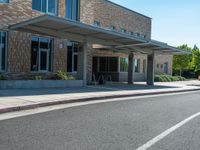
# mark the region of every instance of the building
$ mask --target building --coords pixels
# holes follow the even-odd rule
[[[185,53],[185,51],[151,39],[151,18],[123,7],[107,0],[0,0],[0,72],[5,75],[7,79],[27,79],[31,76],[37,75],[41,75],[47,78],[51,78],[52,74],[60,70],[68,72],[77,78],[89,83],[100,79],[116,81],[129,81],[130,84],[134,81],[142,81],[147,80],[147,84],[153,84],[154,72],[172,74],[172,54],[178,54]]]

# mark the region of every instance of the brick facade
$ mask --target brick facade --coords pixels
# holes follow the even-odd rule
[[[0,31],[8,31],[8,43],[7,68],[6,73],[12,75],[17,73],[17,76],[29,74],[33,74],[30,69],[31,63],[31,38],[33,34],[12,31],[8,30],[8,26],[14,24],[45,14],[40,12],[32,10],[32,0],[10,0],[9,4],[0,4]],[[147,39],[151,39],[151,18],[145,16],[135,12],[122,7],[106,0],[81,0],[80,11],[80,21],[84,23],[92,25],[94,21],[98,21],[101,23],[101,27],[105,28],[109,28],[111,26],[115,26],[118,31],[123,28],[130,32],[138,33],[143,36]],[[60,70],[67,71],[67,49],[66,45],[67,39],[60,39],[54,38],[53,61],[52,68],[53,66],[53,72]],[[88,46],[88,80],[91,80],[92,72],[92,60],[93,56],[104,56],[126,57],[129,55],[125,53],[116,53],[108,51],[101,51],[92,49],[92,45],[91,42]],[[163,63],[168,62],[169,66],[169,72],[171,75],[172,65],[172,56],[168,56],[164,55],[161,60],[160,57],[156,57],[156,63]],[[57,15],[60,17],[65,17],[65,0],[58,0],[58,7]],[[77,78],[81,78],[82,55],[80,50],[78,62],[78,71]],[[143,71],[143,60],[146,60],[146,55],[135,54],[136,58],[142,59],[141,60],[140,70]]]

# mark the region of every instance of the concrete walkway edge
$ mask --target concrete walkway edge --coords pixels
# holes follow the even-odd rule
[[[125,98],[130,97],[154,95],[161,94],[178,93],[188,92],[193,91],[200,91],[200,88],[195,88],[197,89],[188,89],[172,91],[163,91],[147,93],[141,93],[129,94],[117,95],[105,96],[97,97],[83,98],[79,98],[71,100],[64,100],[48,102],[44,102],[37,104],[31,104],[20,106],[16,106],[5,108],[0,109],[0,114],[12,112],[26,110],[33,109],[41,107],[44,107],[56,105],[67,104],[72,103],[85,102],[99,100],[104,100],[118,98]]]

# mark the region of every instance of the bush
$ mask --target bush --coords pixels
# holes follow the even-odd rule
[[[0,80],[5,80],[4,76],[1,74],[0,75]]]
[[[41,76],[35,76],[34,75],[33,80],[43,80],[43,77]]]
[[[58,80],[75,80],[75,78],[71,75],[70,75],[67,73],[62,71],[58,71],[55,75],[55,79]]]
[[[180,81],[184,81],[187,80],[183,77],[179,76],[174,76],[163,74],[159,75],[155,75],[155,82],[169,82]]]

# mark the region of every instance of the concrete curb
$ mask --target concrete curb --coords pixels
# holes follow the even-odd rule
[[[84,102],[92,101],[97,100],[102,100],[106,101],[107,99],[118,98],[124,98],[128,97],[143,96],[154,95],[161,94],[178,93],[188,92],[193,91],[200,91],[200,88],[196,88],[198,89],[188,89],[172,91],[162,91],[158,92],[144,93],[130,94],[116,95],[106,96],[96,97],[84,98],[80,98],[72,100],[64,100],[49,102],[39,103],[35,104],[31,104],[19,106],[17,106],[5,108],[0,109],[0,114],[11,112],[26,110],[33,109],[41,107],[43,107],[57,105],[73,103]]]

